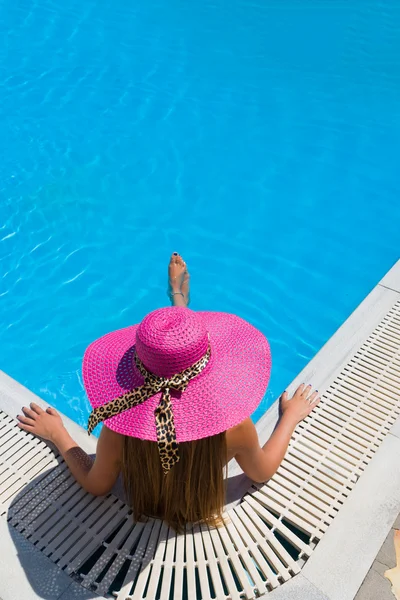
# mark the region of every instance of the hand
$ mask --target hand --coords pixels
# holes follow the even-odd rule
[[[320,398],[317,391],[312,392],[312,385],[305,386],[303,383],[299,387],[291,399],[288,398],[288,393],[284,392],[281,397],[281,409],[284,416],[288,418],[292,419],[296,424],[303,420],[320,402]]]
[[[30,408],[23,407],[22,410],[25,415],[18,415],[17,418],[19,422],[18,425],[23,430],[28,431],[46,440],[54,442],[60,432],[65,430],[61,417],[54,408],[48,407],[45,412],[41,407],[34,403],[30,403]]]

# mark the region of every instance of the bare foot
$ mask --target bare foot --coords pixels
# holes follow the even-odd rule
[[[181,288],[182,293],[184,294],[184,298],[187,306],[189,305],[190,301],[190,275],[186,266],[186,269],[184,277]]]
[[[174,305],[178,300],[178,305],[182,305],[179,299],[184,300],[185,307],[189,301],[189,274],[187,270],[186,264],[180,255],[174,252],[171,257],[168,269],[169,281],[169,293]]]

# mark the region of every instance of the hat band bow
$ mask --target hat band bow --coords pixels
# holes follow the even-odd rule
[[[183,371],[168,378],[158,376],[148,371],[135,352],[135,363],[144,380],[144,384],[93,410],[89,417],[87,430],[89,435],[97,425],[105,420],[141,404],[158,393],[163,392],[160,401],[154,412],[157,436],[157,441],[160,458],[164,474],[167,474],[171,467],[179,461],[179,446],[176,440],[176,435],[170,390],[173,389],[184,393],[190,381],[204,370],[211,357],[211,349],[209,345],[206,354],[194,364]]]

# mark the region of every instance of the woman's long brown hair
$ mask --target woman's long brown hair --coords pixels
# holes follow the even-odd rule
[[[142,516],[160,517],[178,532],[183,531],[185,524],[203,521],[213,526],[218,526],[222,521],[222,515],[225,499],[224,471],[227,461],[226,433],[224,432],[214,436],[194,441],[179,443],[180,459],[166,475],[163,474],[156,442],[148,441],[126,436],[124,437],[122,471],[125,489],[133,510],[135,521],[139,520]]]

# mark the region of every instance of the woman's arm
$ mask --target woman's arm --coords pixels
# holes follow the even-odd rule
[[[36,404],[31,402],[30,408],[23,407],[24,416],[18,416],[19,427],[52,442],[57,447],[77,482],[88,492],[97,496],[105,495],[110,492],[117,479],[121,469],[123,436],[118,434],[103,426],[96,448],[96,455],[94,460],[73,440],[64,426],[61,417],[54,408],[49,408],[45,411]]]
[[[261,447],[259,443],[257,431],[251,419],[247,419],[237,427],[231,430],[227,445],[237,449],[234,455],[242,470],[253,480],[261,483],[271,478],[277,470],[285,455],[292,435],[297,424],[307,416],[320,401],[317,392],[312,393],[311,386],[306,387],[301,384],[292,399],[288,399],[286,391],[282,396],[281,401],[282,416],[268,441]]]

